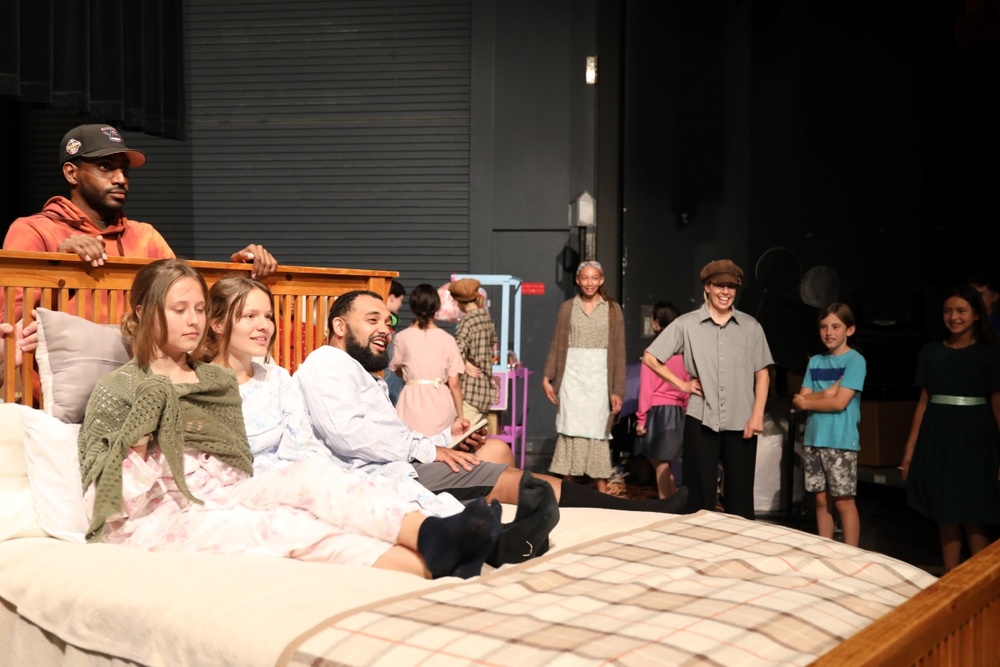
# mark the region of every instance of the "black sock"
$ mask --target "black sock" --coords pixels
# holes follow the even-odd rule
[[[500,505],[496,501],[491,505],[487,505],[483,497],[467,505],[462,513],[447,518],[429,517],[422,523],[418,533],[418,550],[433,578],[452,575],[468,578],[479,574],[486,557],[491,552],[500,532]]]
[[[520,481],[516,516],[512,522],[502,526],[500,537],[485,562],[495,567],[508,563],[519,563],[546,553],[549,547],[548,535],[559,520],[559,512],[553,489],[548,483],[532,476],[529,472],[525,471]]]
[[[498,543],[501,530],[501,521],[502,507],[498,500],[494,500],[488,506],[490,513],[490,528],[487,536],[478,535],[467,539],[475,540],[463,552],[462,559],[450,575],[466,579],[480,575],[486,559]]]
[[[677,492],[668,498],[651,500],[625,499],[609,495],[563,479],[561,486],[561,493],[559,503],[559,507],[591,507],[609,509],[684,514],[687,500],[687,487],[678,487]]]

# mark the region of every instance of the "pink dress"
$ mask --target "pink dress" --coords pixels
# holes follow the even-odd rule
[[[394,353],[389,367],[391,372],[401,368],[405,384],[396,406],[400,419],[412,430],[427,435],[435,435],[450,427],[456,418],[455,402],[447,383],[448,376],[458,375],[464,372],[464,363],[455,339],[448,333],[435,327],[424,330],[411,326],[394,336]]]

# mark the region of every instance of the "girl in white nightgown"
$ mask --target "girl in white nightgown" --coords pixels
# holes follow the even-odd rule
[[[234,371],[239,385],[244,421],[253,458],[254,473],[258,475],[303,459],[320,459],[346,468],[314,434],[300,389],[285,369],[269,361],[276,330],[272,311],[273,295],[265,284],[241,275],[222,278],[209,291],[209,327],[202,350],[203,357]],[[411,477],[369,476],[373,483],[392,487],[400,496],[417,504],[419,508],[434,516],[448,516],[462,512],[464,506],[450,494],[433,494]]]

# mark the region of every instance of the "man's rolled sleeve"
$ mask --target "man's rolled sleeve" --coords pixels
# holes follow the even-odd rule
[[[436,446],[446,446],[447,441],[442,433],[435,436],[425,436],[417,432],[411,432],[410,460],[424,463],[429,463],[435,461],[437,455]]]
[[[665,363],[670,358],[683,350],[683,337],[680,327],[672,323],[660,332],[646,351],[658,359],[661,363]]]

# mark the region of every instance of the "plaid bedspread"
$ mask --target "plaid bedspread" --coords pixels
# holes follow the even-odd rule
[[[931,575],[893,559],[791,529],[709,512],[689,516],[669,519],[652,527],[599,540],[465,582],[449,584],[333,617],[303,635],[287,649],[282,664],[295,665],[539,665],[804,665],[935,581]]]

